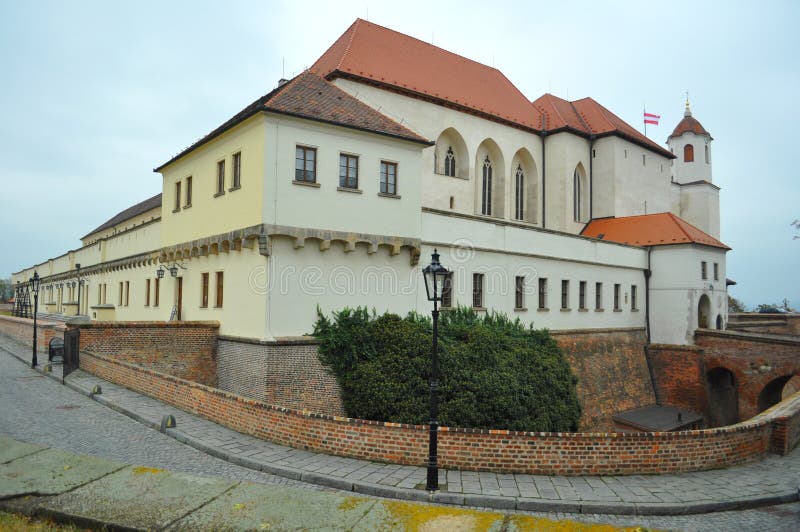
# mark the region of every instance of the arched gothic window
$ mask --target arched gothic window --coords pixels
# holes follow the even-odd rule
[[[492,176],[493,170],[491,161],[487,155],[484,161],[482,175],[482,204],[481,213],[485,215],[492,215]]]
[[[574,173],[573,193],[574,197],[573,201],[574,211],[574,221],[580,221],[581,215],[580,211],[581,201],[581,182],[580,175],[577,168]]]
[[[520,220],[524,220],[524,198],[525,194],[524,187],[524,180],[525,178],[523,170],[519,164],[517,167],[515,179],[515,189],[516,193],[515,202],[515,219]]]
[[[455,177],[456,175],[456,161],[452,146],[449,146],[446,154],[444,166],[444,175]]]
[[[693,162],[694,160],[694,152],[693,145],[689,144],[688,144],[684,146],[684,162]]]

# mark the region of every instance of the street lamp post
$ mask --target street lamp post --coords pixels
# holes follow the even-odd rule
[[[450,272],[440,264],[438,251],[435,249],[432,255],[432,261],[423,271],[425,284],[428,300],[434,302],[434,308],[432,312],[433,324],[432,359],[432,367],[430,381],[430,412],[429,435],[429,453],[427,469],[427,476],[426,491],[438,491],[438,399],[439,377],[438,350],[438,320],[439,314],[438,303],[442,301],[444,285]]]
[[[80,275],[80,270],[81,266],[80,263],[76,263],[75,265],[77,273],[77,280],[78,278],[77,285],[78,294],[77,301],[77,310],[76,314],[78,317],[81,313],[81,299],[82,283]]]
[[[34,298],[33,321],[33,336],[32,359],[31,367],[34,368],[38,365],[37,356],[37,323],[38,301],[38,295],[41,279],[36,271],[30,279],[30,289],[33,294]]]

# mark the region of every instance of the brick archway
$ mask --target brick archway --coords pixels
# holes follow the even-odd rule
[[[716,367],[706,372],[706,380],[708,400],[709,425],[713,427],[731,425],[739,422],[737,380],[733,372],[725,367]]]
[[[762,389],[758,396],[758,411],[761,412],[773,406],[782,400],[782,393],[785,386],[794,375],[790,374],[776,378],[766,384]]]

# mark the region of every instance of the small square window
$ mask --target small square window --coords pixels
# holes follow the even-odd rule
[[[316,149],[302,146],[296,146],[296,159],[295,180],[300,182],[315,183],[316,181],[316,159],[317,151]]]
[[[358,189],[358,157],[352,155],[340,154],[339,186],[343,188]]]

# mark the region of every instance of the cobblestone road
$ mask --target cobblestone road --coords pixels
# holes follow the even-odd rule
[[[106,457],[113,460],[198,474],[280,485],[289,485],[317,489],[327,489],[241,467],[210,456],[143,425],[33,371],[11,356],[9,352],[24,353],[19,345],[0,335],[0,433],[23,440],[40,443],[77,453]],[[554,519],[566,519],[629,526],[639,525],[656,528],[680,530],[758,530],[793,531],[800,530],[800,502],[753,510],[682,516],[655,517],[582,514],[532,513],[527,514]],[[741,487],[752,485],[753,478],[741,478]],[[624,482],[637,482],[637,477],[619,477]],[[734,482],[729,488],[737,493],[740,487]],[[710,479],[724,472],[707,472]],[[552,477],[551,482],[558,483],[558,477]]]

